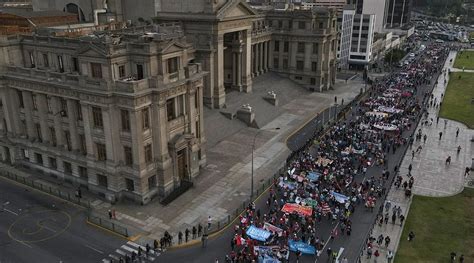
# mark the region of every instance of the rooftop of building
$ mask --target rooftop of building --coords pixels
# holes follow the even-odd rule
[[[46,11],[33,11],[27,8],[1,8],[0,6],[0,13],[9,14],[29,19],[29,18],[50,17],[55,17],[72,16],[76,16],[76,14],[69,13],[61,11],[54,10]]]

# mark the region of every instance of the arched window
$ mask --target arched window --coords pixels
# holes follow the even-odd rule
[[[72,3],[68,3],[63,10],[64,11],[70,13],[76,14],[78,19],[78,21],[82,22],[85,21],[85,17],[83,12],[81,8],[76,4]]]

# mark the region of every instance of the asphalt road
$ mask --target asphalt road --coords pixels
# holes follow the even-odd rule
[[[383,204],[384,199],[378,199],[376,209],[372,212],[367,211],[362,204],[357,207],[355,212],[351,217],[352,223],[352,236],[341,236],[328,242],[324,249],[331,247],[333,251],[338,251],[343,248],[342,257],[347,257],[350,262],[356,262],[359,255],[360,248],[364,245],[367,235],[375,220],[379,206]],[[217,259],[223,263],[225,255],[231,253],[230,244],[233,233],[233,229],[231,226],[220,235],[208,241],[207,246],[204,248],[200,245],[182,249],[171,250],[164,253],[159,257],[160,261],[165,262],[213,262]],[[321,116],[317,116],[316,119],[311,122],[303,129],[296,133],[289,147],[297,147],[302,143],[306,142],[307,138],[312,134],[311,129],[318,126],[318,121]],[[391,171],[390,181],[395,176],[393,171],[394,166],[399,164],[403,157],[408,146],[406,145],[397,149],[395,153],[388,154],[388,170]],[[337,226],[329,221],[323,220],[318,226],[316,230],[321,239],[328,240],[332,229]],[[366,176],[359,176],[355,177],[356,182],[360,182],[372,176],[380,175],[384,168],[375,166],[368,169]],[[299,262],[326,262],[328,258],[324,250],[318,259],[312,256],[304,255]],[[432,88],[437,77],[437,75],[432,78],[432,83],[418,87],[417,97],[422,98],[424,92]],[[268,194],[266,194],[256,202],[257,206],[263,213],[267,213],[265,202]],[[403,133],[403,137],[407,138],[414,132],[416,125],[412,125],[412,129]],[[290,253],[290,262],[297,262],[294,253]],[[354,107],[353,112],[357,109]]]
[[[124,244],[126,240],[86,224],[86,210],[55,198],[9,181],[0,177],[0,262],[5,263],[42,262],[65,262],[101,262],[108,254]]]

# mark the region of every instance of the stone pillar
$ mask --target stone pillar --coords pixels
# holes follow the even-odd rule
[[[268,62],[267,64],[268,56],[268,42],[266,41],[264,42],[263,43],[263,62],[262,69],[263,67],[263,72],[267,72],[268,70]]]
[[[24,104],[26,127],[27,134],[29,139],[36,138],[36,134],[35,127],[33,120],[33,105],[32,96],[31,92],[27,91],[22,91],[22,93]]]
[[[259,43],[257,44],[258,46],[258,50],[259,48],[258,53],[259,53],[258,56],[258,71],[259,75],[263,73],[263,43]]]
[[[236,85],[238,86],[240,91],[241,91],[242,79],[242,52],[238,52],[237,54],[236,52],[237,62],[237,70],[236,68],[237,74]]]
[[[90,106],[87,104],[83,104],[81,103],[82,114],[83,118],[84,134],[84,139],[85,137],[87,155],[90,160],[95,160],[94,145],[93,146],[92,135],[92,120],[90,112]]]
[[[64,141],[64,135],[62,127],[62,117],[60,111],[61,111],[60,98],[58,97],[53,97],[52,99],[52,103],[54,126],[56,136],[57,146],[62,147],[64,147],[65,142]]]
[[[290,55],[288,56],[289,64],[289,69],[292,70],[296,70],[296,60],[297,46],[297,42],[295,41],[290,41],[289,45],[290,49]]]
[[[71,143],[71,147],[73,151],[78,151],[80,148],[80,144],[78,138],[77,120],[78,116],[77,110],[76,101],[68,98],[67,102],[67,106],[69,125],[69,130]]]
[[[214,43],[216,50],[214,57],[214,86],[213,93],[214,91],[213,98],[214,102],[213,104],[215,108],[221,108],[225,103],[225,99],[224,76],[224,40],[222,34],[216,36]]]
[[[166,100],[164,99],[159,101],[157,107],[156,105],[158,118],[156,118],[157,127],[157,131],[155,135],[157,139],[156,143],[158,146],[155,150],[155,156],[157,160],[157,172],[158,174],[157,179],[159,191],[161,195],[167,194],[173,187],[173,173],[172,160],[169,153],[168,148],[169,135],[168,134],[168,123],[166,111]]]
[[[312,47],[312,43],[308,42],[310,43],[305,43],[304,58],[304,71],[309,72],[313,71],[312,70],[311,63],[312,63],[311,58]],[[316,73],[312,73],[313,75]]]
[[[141,113],[140,109],[136,111],[130,111],[130,130],[132,141],[132,145],[133,163],[141,167],[145,164],[144,151],[142,123]]]
[[[106,151],[107,157],[107,161],[110,162],[110,161],[115,162],[117,158],[116,159],[114,148],[117,144],[115,142],[114,138],[114,134],[117,135],[119,134],[119,130],[114,127],[113,123],[117,123],[116,121],[112,121],[114,114],[113,107],[108,107],[110,108],[102,108],[103,128],[105,140]],[[139,128],[141,127],[140,125]]]
[[[242,69],[241,73],[242,87],[243,91],[248,93],[252,91],[252,52],[251,35],[251,31],[249,30],[245,30],[243,34],[243,39],[244,41],[242,49]]]
[[[5,116],[7,123],[9,127],[9,131],[18,136],[22,134],[20,123],[20,119],[18,118],[19,106],[19,99],[16,90],[12,88],[0,87],[0,92],[3,93],[4,100],[2,101],[7,105],[3,107],[6,109]]]
[[[38,109],[39,121],[41,129],[41,133],[43,138],[43,142],[49,143],[51,140],[50,130],[48,124],[48,114],[47,103],[47,99],[46,95],[42,94],[37,94],[37,103]]]
[[[232,51],[232,88],[235,89],[236,89],[237,75],[237,52]]]

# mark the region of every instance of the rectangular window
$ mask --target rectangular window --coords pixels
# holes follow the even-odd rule
[[[306,23],[303,21],[299,21],[298,24],[298,28],[301,29],[305,29],[306,27]]]
[[[274,50],[275,52],[279,52],[279,41],[275,40],[274,43]]]
[[[86,144],[85,135],[83,134],[79,134],[79,139],[81,148],[81,152],[85,155],[87,152]]]
[[[176,74],[178,72],[179,64],[179,59],[178,57],[174,57],[167,60],[168,74]]]
[[[48,54],[44,53],[43,56],[43,66],[45,67],[49,67],[49,63]]]
[[[312,62],[312,71],[315,72],[317,71],[317,62]]]
[[[19,106],[20,108],[24,108],[24,102],[23,95],[21,90],[17,90],[17,93],[19,101]]]
[[[75,103],[75,105],[77,113],[77,119],[78,121],[82,121],[83,119],[82,111],[82,107],[79,101],[76,100]]]
[[[51,168],[56,170],[57,168],[57,160],[55,158],[51,157],[49,157],[49,163]]]
[[[279,20],[278,23],[278,28],[282,28],[283,26],[283,21]]]
[[[72,58],[73,70],[75,72],[79,72],[79,63],[78,58],[74,57]]]
[[[298,62],[297,60],[296,66],[297,70],[304,70],[304,61],[299,60]]]
[[[130,115],[128,110],[122,109],[121,112],[121,121],[122,131],[130,132]]]
[[[41,125],[38,123],[35,124],[37,138],[39,142],[42,142],[43,140],[41,130]]]
[[[102,78],[102,65],[99,63],[91,63],[91,74],[92,72],[91,76],[94,78]]]
[[[290,42],[286,41],[284,43],[284,52],[287,53],[289,52],[289,43]]]
[[[70,133],[69,131],[64,131],[64,135],[66,143],[67,150],[70,151],[72,150],[71,142],[71,138]]]
[[[280,68],[279,67],[279,58],[275,57],[273,63],[273,67],[276,69]]]
[[[143,124],[142,126],[143,130],[148,130],[150,127],[149,109],[150,108],[144,108],[142,111],[142,124]]]
[[[305,43],[301,42],[298,42],[297,47],[297,52],[300,53],[304,53],[305,51]]]
[[[58,66],[59,72],[63,73],[64,71],[63,57],[60,55],[57,56],[58,62]]]
[[[317,43],[313,43],[313,54],[318,54],[318,52],[319,44]]]
[[[284,58],[286,59],[283,59],[283,69],[288,69],[288,59]]]
[[[319,29],[323,29],[324,27],[324,23],[323,22],[319,22]]]
[[[50,129],[51,138],[51,142],[53,146],[56,146],[57,144],[56,136],[55,132],[55,128],[53,127],[48,128]]]
[[[61,111],[60,115],[63,117],[67,117],[68,115],[67,100],[63,98],[61,98],[60,101]]]
[[[86,167],[78,166],[79,174],[80,178],[87,180],[88,180],[88,174],[87,169]]]
[[[125,67],[124,65],[120,65],[118,68],[119,76],[119,78],[124,78],[125,76]]]
[[[43,165],[43,159],[41,154],[37,153],[35,153],[36,163],[40,165]]]
[[[72,173],[72,167],[71,163],[65,161],[63,162],[64,168],[64,173],[67,174],[71,175]]]
[[[103,127],[103,121],[102,112],[101,108],[97,107],[92,107],[93,119],[94,128],[97,128],[102,129]]]
[[[134,191],[134,181],[132,179],[126,178],[125,177],[126,189],[129,191]]]
[[[134,165],[133,164],[133,159],[132,148],[127,146],[124,146],[124,157],[125,165],[130,166]]]
[[[199,90],[196,90],[194,97],[195,101],[195,108],[198,109],[200,105],[198,104],[200,104],[199,95]]]
[[[156,187],[156,175],[153,175],[149,177],[148,180],[148,185],[149,189],[151,189],[155,187]]]
[[[34,54],[31,50],[29,53],[29,55],[31,68],[34,68],[35,66],[35,61]]]
[[[167,106],[166,104],[167,110],[167,117],[168,121],[170,121],[176,118],[175,111],[175,102],[174,98],[167,100]]]
[[[36,94],[32,94],[32,100],[33,106],[33,110],[38,110],[37,98]]]
[[[144,78],[144,74],[143,65],[139,64],[136,65],[137,73],[137,80],[140,80]]]
[[[196,121],[196,138],[200,138],[200,122],[198,121]]]
[[[51,96],[47,96],[47,101],[46,99],[48,113],[53,113],[52,106],[52,98]]]
[[[97,143],[96,142],[97,156],[97,160],[100,161],[106,161],[107,159],[106,148],[105,144]]]
[[[310,84],[312,85],[316,85],[316,79],[315,78],[311,78],[310,80]]]
[[[106,188],[108,187],[108,180],[107,176],[101,174],[97,174],[97,179],[98,185]]]
[[[145,155],[145,162],[147,163],[151,163],[153,160],[152,148],[151,144],[149,144],[144,147]]]

